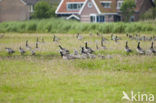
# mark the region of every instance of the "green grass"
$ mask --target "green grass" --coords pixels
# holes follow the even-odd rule
[[[58,52],[58,44],[62,44],[64,48],[68,48],[72,52],[74,48],[78,48],[81,46],[83,46],[85,41],[88,41],[90,47],[91,47],[95,50],[95,43],[96,39],[100,45],[100,38],[95,35],[91,36],[83,34],[84,39],[81,41],[77,40],[73,35],[60,34],[56,35],[62,40],[58,43],[54,43],[51,38],[53,34],[15,34],[6,34],[0,41],[0,103],[61,103],[124,103],[128,101],[120,99],[123,97],[122,91],[126,91],[129,95],[132,90],[136,93],[138,92],[145,93],[151,93],[156,95],[156,56],[139,56],[135,52],[129,55],[125,54],[124,49],[125,41],[128,40],[129,42],[129,46],[135,51],[136,46],[138,42],[127,39],[124,35],[117,35],[123,39],[117,43],[115,43],[112,41],[108,41],[104,44],[107,46],[107,50],[97,50],[95,54],[98,55],[112,55],[113,59],[103,59],[103,60],[99,58],[95,59],[79,60],[63,60],[60,56]],[[29,43],[34,49],[35,43],[37,37],[45,39],[45,43],[39,43],[39,49],[36,56],[31,56],[29,51],[23,56],[21,56],[17,49],[21,46],[25,49],[25,41],[29,39]],[[9,56],[4,49],[6,47],[10,47],[17,51],[15,54]],[[152,42],[145,41],[147,42],[141,42],[142,47],[147,50]],[[108,35],[103,36],[108,39],[111,37]]]
[[[6,33],[9,32],[28,33],[26,32],[33,33],[73,33],[92,33],[90,32],[94,33],[98,32],[103,33],[156,33],[156,22],[155,20],[151,21],[144,21],[129,23],[118,22],[116,23],[82,23],[75,21],[69,21],[62,19],[54,18],[50,18],[52,19],[33,20],[27,21],[22,21],[8,22],[0,23],[0,32]]]

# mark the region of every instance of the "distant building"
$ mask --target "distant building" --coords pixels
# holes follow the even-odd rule
[[[28,20],[30,18],[31,14],[33,11],[34,4],[39,0],[0,0],[0,22],[7,21],[15,21],[24,20]]]
[[[121,7],[124,0],[62,0],[59,5],[55,13],[56,13],[57,16],[63,17],[67,19],[73,19],[80,20],[82,22],[112,22],[121,21],[122,18],[120,12],[120,7]],[[131,21],[137,21],[139,19],[140,15],[144,13],[146,11],[153,6],[154,6],[153,1],[154,0],[135,0],[136,5],[135,14],[131,17]]]

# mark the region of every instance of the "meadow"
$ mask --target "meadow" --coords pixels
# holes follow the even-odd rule
[[[86,34],[87,33],[94,33],[98,32],[103,33],[148,33],[146,34],[156,33],[156,20],[149,20],[136,22],[126,23],[122,22],[108,23],[81,23],[77,21],[66,20],[58,18],[51,18],[49,19],[34,20],[24,21],[5,22],[0,23],[0,32],[3,33],[11,32],[20,33],[67,33],[74,34],[79,32],[80,33]]]
[[[130,96],[131,91],[143,93],[150,93],[156,95],[156,56],[150,55],[138,55],[136,52],[137,41],[127,38],[125,34],[116,34],[123,40],[120,40],[116,43],[110,39],[110,34],[104,34],[102,35],[109,40],[105,42],[107,49],[105,50],[96,50],[95,42],[98,42],[99,45],[101,37],[94,34],[90,37],[89,34],[80,34],[83,36],[83,40],[78,40],[74,34],[55,34],[55,35],[61,39],[59,42],[53,42],[52,39],[54,34],[38,33],[5,33],[4,37],[0,38],[0,103],[130,103],[126,100],[121,100],[123,91],[127,92]],[[110,59],[99,59],[101,58],[91,59],[63,60],[59,53],[59,44],[73,52],[74,48],[79,50],[81,46],[84,46],[84,41],[88,41],[88,45],[94,49],[96,55],[110,55],[113,57]],[[25,55],[20,55],[18,50],[20,46],[26,50],[25,45],[25,41],[29,39],[29,45],[34,48],[37,36],[39,39],[39,49],[36,50],[36,55],[32,56],[28,50]],[[124,50],[125,43],[128,39],[129,42],[129,47],[133,49],[133,53],[127,55]],[[150,48],[151,42],[145,41],[141,43],[141,47],[146,50]],[[14,53],[16,54],[10,55],[5,51],[5,47],[9,47],[17,51]],[[142,34],[140,35],[153,36],[150,34]],[[44,43],[40,42],[43,37],[44,39]]]

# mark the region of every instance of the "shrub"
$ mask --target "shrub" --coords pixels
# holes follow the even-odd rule
[[[141,18],[142,20],[155,19],[156,17],[156,7],[154,8],[152,8],[147,11],[143,14],[142,13]]]
[[[34,12],[32,16],[34,18],[40,18],[38,19],[46,18],[50,18],[52,15],[54,11],[53,10],[50,4],[47,3],[49,2],[41,1],[37,3],[36,3],[34,8]]]

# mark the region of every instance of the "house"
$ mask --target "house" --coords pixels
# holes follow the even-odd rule
[[[0,22],[7,21],[15,21],[22,20],[26,20],[30,18],[32,11],[33,13],[33,8],[34,4],[39,0],[0,0]]]
[[[62,0],[59,5],[55,13],[56,13],[57,16],[66,18],[67,19],[74,19],[78,20],[82,22],[112,22],[121,21],[122,19],[121,13],[120,11],[120,7],[121,7],[124,0]],[[139,19],[140,15],[144,13],[146,11],[153,6],[154,6],[154,4],[152,0],[135,0],[136,6],[135,13],[130,19],[133,21],[137,21]]]

